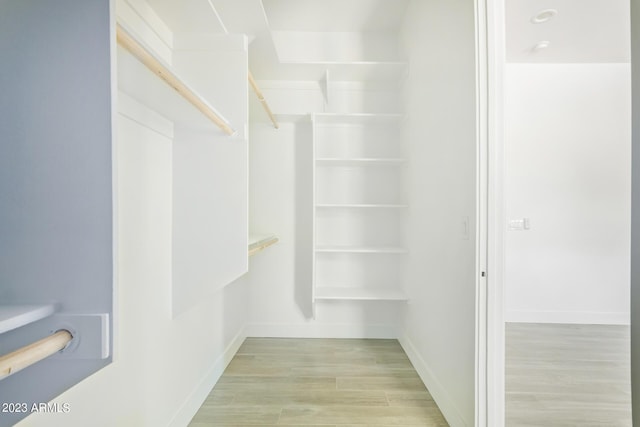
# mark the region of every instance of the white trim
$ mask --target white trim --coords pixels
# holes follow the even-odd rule
[[[504,305],[505,235],[504,226],[505,204],[503,187],[504,183],[503,99],[504,95],[503,84],[503,75],[505,60],[504,0],[486,0],[487,8],[487,23],[488,113],[488,143],[487,172],[488,176],[487,237],[487,389],[487,425],[493,427],[505,427],[505,356]]]
[[[241,329],[217,360],[213,364],[193,391],[187,398],[168,425],[170,427],[186,427],[197,412],[223,373],[229,363],[235,355],[246,338],[247,335],[244,333],[244,329]]]
[[[215,6],[212,2],[211,0],[207,0],[209,5],[210,6],[218,21],[220,25],[223,30],[225,35],[229,35],[229,32],[223,21],[220,16]]]
[[[438,379],[407,336],[404,335],[398,339],[400,343],[406,353],[421,379],[429,391],[441,412],[451,427],[469,427],[454,401],[448,393],[447,390]]]
[[[520,323],[551,323],[574,324],[625,325],[630,325],[630,312],[591,312],[569,311],[535,311],[513,310],[506,310],[505,322]]]
[[[112,286],[111,347],[112,363],[119,361],[121,356],[119,339],[121,330],[120,319],[120,265],[119,260],[120,246],[120,230],[119,211],[120,207],[119,196],[119,151],[118,124],[118,108],[119,96],[117,84],[117,73],[118,65],[117,60],[116,23],[116,3],[112,1],[109,6],[110,22],[110,56],[111,78],[111,140],[112,202],[112,261],[113,269]]]
[[[488,394],[487,377],[488,373],[487,346],[488,342],[487,301],[487,278],[485,274],[487,270],[488,208],[488,116],[489,112],[488,77],[488,63],[489,57],[488,48],[487,7],[486,0],[477,0],[475,6],[476,32],[476,127],[477,138],[476,159],[476,237],[476,294],[475,303],[476,307],[475,330],[475,409],[474,418],[476,427],[487,427]]]
[[[307,323],[251,323],[246,325],[246,336],[251,337],[269,337],[292,338],[357,338],[380,339],[396,339],[398,336],[398,330],[397,325],[381,324],[368,324],[368,325],[345,323],[324,323],[311,322]]]

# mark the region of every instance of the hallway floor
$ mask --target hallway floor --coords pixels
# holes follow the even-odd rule
[[[247,338],[192,421],[189,427],[222,426],[319,426],[327,427],[368,426],[449,426],[401,347],[396,340],[336,339],[299,339]]]
[[[506,327],[506,427],[513,427],[603,427],[631,427],[631,408],[629,326],[548,324],[530,324],[508,323]]]

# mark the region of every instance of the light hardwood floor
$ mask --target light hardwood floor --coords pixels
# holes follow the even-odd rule
[[[631,416],[630,365],[629,328],[625,326],[540,324],[521,324],[513,323],[506,326],[506,427],[623,427],[632,426]]]
[[[399,344],[396,340],[332,339],[296,339],[248,338],[244,343],[192,421],[189,427],[220,426],[321,426],[325,427],[386,426],[448,426],[445,420]]]

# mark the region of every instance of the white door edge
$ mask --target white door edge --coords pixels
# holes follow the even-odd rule
[[[477,403],[486,405],[486,424],[476,423],[477,426],[505,427],[505,338],[504,305],[505,206],[504,191],[504,151],[503,108],[504,100],[503,78],[505,59],[504,0],[477,0],[485,6],[486,20],[484,29],[478,25],[478,31],[485,31],[485,68],[479,68],[485,72],[486,93],[480,95],[480,105],[486,109],[486,115],[478,121],[486,126],[485,158],[480,158],[480,181],[486,178],[479,201],[486,203],[485,208],[481,213],[485,213],[484,222],[478,223],[485,228],[485,234],[480,236],[480,254],[484,250],[487,276],[486,287],[480,289],[486,291],[486,326],[485,335],[480,337],[485,340],[486,360],[485,370],[486,376],[485,401]]]

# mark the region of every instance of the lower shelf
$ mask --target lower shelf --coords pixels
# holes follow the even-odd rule
[[[407,301],[408,299],[405,293],[400,290],[392,289],[348,288],[349,287],[316,287],[314,295],[315,300],[361,300],[394,301]]]

